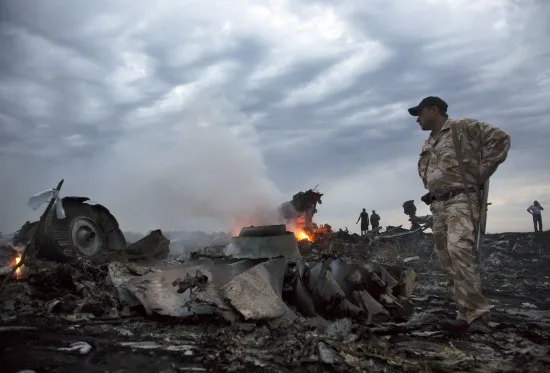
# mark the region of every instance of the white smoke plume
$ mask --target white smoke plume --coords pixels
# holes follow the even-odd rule
[[[153,117],[147,120],[141,120],[130,136],[117,143],[108,153],[99,155],[92,162],[97,171],[87,177],[87,182],[94,199],[107,206],[117,218],[122,228],[144,232],[151,229],[160,228],[170,230],[220,230],[237,233],[242,226],[280,223],[276,209],[285,199],[275,185],[269,178],[262,154],[257,145],[257,135],[251,119],[239,111],[226,100],[202,100],[201,104],[174,116],[173,122],[158,123]]]

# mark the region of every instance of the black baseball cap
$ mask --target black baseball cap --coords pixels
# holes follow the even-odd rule
[[[440,98],[434,96],[430,96],[425,98],[416,106],[408,109],[408,112],[413,116],[418,116],[419,114],[420,109],[424,107],[433,106],[438,107],[444,113],[446,113],[448,107],[447,103]]]

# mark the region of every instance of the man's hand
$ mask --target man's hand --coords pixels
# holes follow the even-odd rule
[[[430,192],[427,193],[421,197],[421,199],[425,204],[430,205],[432,202],[432,196]]]

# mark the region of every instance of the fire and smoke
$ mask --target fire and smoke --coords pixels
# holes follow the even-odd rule
[[[299,218],[297,219],[292,221],[287,224],[287,230],[294,233],[295,236],[298,241],[303,240],[313,241],[310,233],[309,235],[306,231],[303,218]]]
[[[302,230],[297,230],[299,231],[294,231],[294,233],[296,237],[297,240],[305,240],[312,241],[312,239],[306,232]]]

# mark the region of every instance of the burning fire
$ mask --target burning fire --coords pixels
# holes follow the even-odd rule
[[[17,268],[14,274],[17,280],[18,279],[19,279],[21,275],[22,268],[24,266],[22,266],[18,268]],[[18,265],[20,263],[21,259],[21,255],[20,252],[14,260],[14,267]]]
[[[312,238],[304,231],[300,229],[298,229],[294,231],[294,234],[296,238],[298,241],[303,240],[313,241],[312,240]]]

